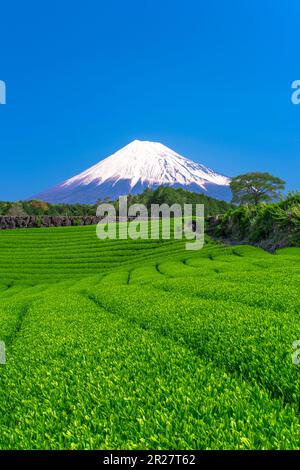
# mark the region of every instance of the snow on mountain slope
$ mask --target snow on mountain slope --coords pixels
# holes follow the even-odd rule
[[[83,203],[94,203],[99,199],[106,197],[114,198],[129,193],[136,194],[141,192],[148,187],[154,188],[163,185],[167,185],[175,187],[181,187],[223,199],[227,199],[230,193],[229,188],[230,179],[202,165],[184,157],[158,142],[141,141],[135,140],[112,155],[83,172],[53,188],[34,197],[50,202]]]

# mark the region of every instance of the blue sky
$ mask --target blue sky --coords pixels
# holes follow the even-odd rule
[[[227,175],[234,175],[252,170],[269,171],[286,179],[289,189],[300,189],[300,106],[291,105],[291,82],[300,78],[299,39],[299,23],[300,5],[298,0],[194,0],[127,0],[68,2],[12,1],[1,4],[0,53],[0,78],[7,84],[7,104],[0,107],[1,200],[23,199],[54,185],[83,170],[135,139],[159,141],[188,157]]]

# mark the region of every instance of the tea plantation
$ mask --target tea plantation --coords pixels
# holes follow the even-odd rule
[[[5,341],[7,349],[7,363],[0,366],[0,449],[295,449],[300,447],[300,366],[292,363],[292,343],[300,338],[300,248],[286,248],[272,254],[250,246],[222,246],[207,239],[203,250],[186,252],[183,240],[98,240],[93,226],[2,231],[0,235],[0,340]]]

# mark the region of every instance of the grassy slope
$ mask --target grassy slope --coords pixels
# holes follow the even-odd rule
[[[300,438],[299,416],[300,368],[291,362],[291,343],[300,337],[299,307],[300,249],[284,249],[273,255],[256,248],[244,246],[224,247],[207,242],[202,251],[185,251],[183,241],[99,241],[95,235],[95,227],[68,227],[0,232],[0,337],[8,345],[7,364],[0,369],[0,448],[36,449],[41,448],[152,448],[258,448],[299,448]]]

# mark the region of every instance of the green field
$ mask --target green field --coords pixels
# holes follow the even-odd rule
[[[281,249],[275,255],[250,246],[225,247],[207,240],[202,251],[185,251],[183,241],[143,241],[97,240],[94,226],[2,231],[0,235],[0,339],[7,344],[7,364],[0,366],[0,449],[300,449],[300,366],[292,363],[292,341],[300,339],[300,248]]]

